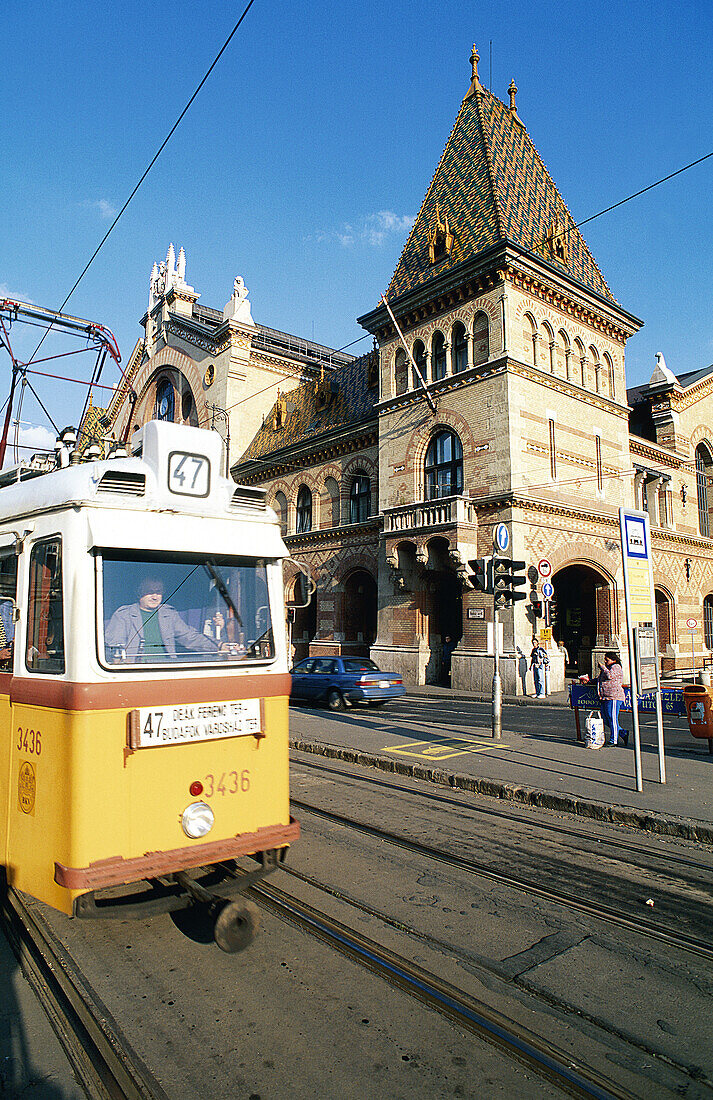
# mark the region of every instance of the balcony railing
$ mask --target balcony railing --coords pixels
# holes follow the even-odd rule
[[[386,534],[437,527],[458,526],[468,525],[474,527],[478,524],[475,503],[468,498],[460,495],[419,502],[384,510],[384,530]]]

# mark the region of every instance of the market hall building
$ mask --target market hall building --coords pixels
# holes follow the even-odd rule
[[[506,104],[480,83],[476,50],[472,51],[470,84],[386,294],[398,331],[383,300],[358,320],[373,337],[373,351],[357,358],[256,323],[241,277],[223,311],[197,304],[199,296],[185,281],[185,254],[172,251],[152,272],[144,338],[137,343],[122,384],[107,410],[91,409],[84,429],[120,437],[154,417],[217,428],[226,442],[226,461],[236,482],[264,487],[294,558],[309,565],[317,591],[291,626],[294,655],[365,654],[414,685],[444,680],[444,647],[452,652],[450,682],[454,688],[490,690],[493,664],[492,598],[473,590],[468,561],[492,552],[494,525],[508,524],[513,557],[529,563],[528,598],[500,616],[503,689],[507,693],[533,692],[528,656],[542,625],[535,567],[544,558],[553,566],[552,691],[563,687],[564,672],[592,672],[606,649],[619,649],[628,664],[618,511],[621,505],[649,511],[660,662],[666,674],[713,650],[713,367],[676,377],[659,354],[649,384],[626,391],[625,344],[642,323],[616,301],[518,115],[514,82]]]

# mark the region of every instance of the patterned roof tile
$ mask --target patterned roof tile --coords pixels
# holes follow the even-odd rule
[[[239,461],[238,465],[252,461],[304,441],[310,437],[344,429],[368,419],[374,408],[378,396],[376,387],[369,388],[369,370],[373,352],[336,368],[325,376],[322,385],[328,390],[335,389],[324,406],[319,408],[318,393],[319,383],[307,382],[283,395],[276,403]],[[277,406],[284,402],[284,414],[281,426],[275,427]]]
[[[571,277],[605,298],[614,301],[606,282],[521,121],[496,96],[479,85],[465,97],[442,156],[395,271],[387,294],[391,298],[421,287],[433,277],[505,240],[532,252],[566,271]],[[429,261],[429,239],[439,217],[442,222],[446,219],[455,238],[451,254],[435,265]],[[556,257],[549,242],[557,221],[566,234],[566,259]]]

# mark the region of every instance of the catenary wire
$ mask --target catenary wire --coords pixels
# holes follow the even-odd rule
[[[165,138],[152,158],[150,162],[109,227],[62,303],[58,311],[62,312],[117,224],[186,114],[203,87],[251,8],[255,0],[248,0],[243,12],[216,56]],[[49,326],[29,360],[30,364],[52,327]]]

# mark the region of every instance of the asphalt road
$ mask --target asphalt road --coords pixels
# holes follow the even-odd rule
[[[713,965],[675,937],[707,938],[713,915],[713,851],[680,841],[628,834],[609,826],[499,802],[296,752],[291,769],[294,812],[301,819],[303,834],[271,882],[436,975],[577,1066],[635,1097],[685,1096],[691,1100],[713,1096],[713,1053],[709,1043]],[[181,1100],[228,1096],[253,1100],[479,1097],[558,1097],[563,1092],[512,1057],[270,912],[264,912],[262,933],[242,955],[226,956],[212,943],[210,923],[201,916],[84,923],[44,909],[45,916],[125,1035],[169,1096]],[[438,731],[463,709],[462,702],[429,715],[422,701],[406,700],[388,712],[347,712],[335,718],[323,710],[293,710],[293,729],[303,722],[330,736],[330,722],[344,734],[384,720],[412,731],[414,718]],[[674,935],[662,942],[640,929],[648,919]],[[606,916],[602,906],[630,920],[625,926]],[[467,704],[473,722],[488,705]],[[360,823],[365,829],[326,815],[331,812]],[[565,712],[551,719],[572,723]]]

